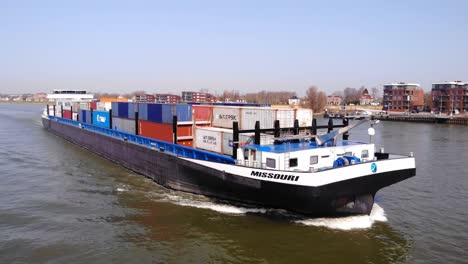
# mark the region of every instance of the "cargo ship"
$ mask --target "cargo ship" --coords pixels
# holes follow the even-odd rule
[[[201,105],[118,102],[96,102],[84,91],[55,91],[48,97],[56,100],[55,104],[47,106],[42,116],[43,127],[52,133],[140,174],[150,178],[160,185],[170,189],[198,194],[219,200],[265,207],[283,209],[310,216],[336,216],[360,214],[370,214],[378,190],[416,175],[415,159],[411,152],[407,155],[385,153],[383,149],[376,151],[374,144],[349,140],[348,130],[369,121],[373,126],[373,120],[361,120],[351,124],[345,119],[342,124],[334,125],[331,119],[327,125],[319,126],[308,109],[277,109],[264,105],[234,106],[222,104]],[[371,135],[375,132],[372,127],[368,129]]]

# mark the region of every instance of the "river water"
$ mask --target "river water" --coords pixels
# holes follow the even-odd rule
[[[371,215],[331,219],[316,219],[304,218],[285,211],[266,208],[252,208],[212,202],[207,198],[164,189],[142,176],[127,170],[47,132],[42,128],[40,117],[42,105],[27,105],[0,104],[0,263],[260,263],[468,263],[468,143],[468,128],[464,126],[382,122],[376,125],[375,143],[390,152],[403,153],[414,152],[417,162],[417,176],[382,190],[377,195],[377,202]],[[368,141],[367,124],[352,130],[350,139]]]

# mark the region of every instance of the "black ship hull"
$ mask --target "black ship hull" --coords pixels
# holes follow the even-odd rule
[[[411,168],[371,174],[318,186],[304,186],[245,177],[201,164],[171,154],[105,135],[45,118],[42,118],[43,126],[50,132],[131,170],[150,178],[160,185],[175,190],[199,194],[218,199],[266,207],[279,208],[314,216],[331,216],[357,214],[370,214],[374,201],[374,196],[379,189],[411,177],[415,175],[415,168]]]

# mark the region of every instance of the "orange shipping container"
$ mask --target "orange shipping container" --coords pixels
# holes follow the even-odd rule
[[[99,101],[102,102],[128,102],[128,99],[126,98],[109,98],[103,97],[105,98],[99,98]]]
[[[200,105],[192,105],[193,113],[193,114],[195,121],[211,121],[212,115],[212,106]]]
[[[143,120],[139,120],[138,127],[139,135],[164,141],[173,143],[173,129],[172,124],[157,123]],[[192,125],[179,125],[177,131],[177,137],[185,137],[192,136]]]

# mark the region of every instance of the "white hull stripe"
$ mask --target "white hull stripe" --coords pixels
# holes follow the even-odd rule
[[[414,157],[393,159],[362,163],[323,171],[309,172],[282,171],[268,170],[213,162],[186,158],[182,159],[208,167],[220,171],[248,178],[256,179],[287,184],[316,187],[351,179],[369,175],[415,168],[415,161]]]

